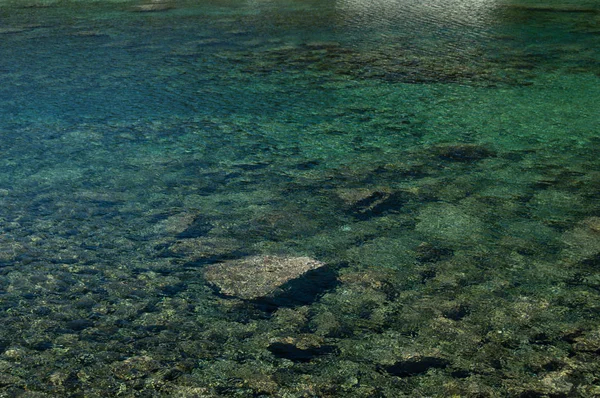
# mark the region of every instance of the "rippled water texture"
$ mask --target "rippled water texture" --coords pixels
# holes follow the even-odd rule
[[[596,1],[452,0],[110,1],[0,0],[0,397],[451,397],[600,397],[600,161],[598,156],[600,116],[600,7]]]

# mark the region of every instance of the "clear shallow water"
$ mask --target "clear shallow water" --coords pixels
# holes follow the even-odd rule
[[[598,61],[600,8],[593,2],[446,1],[422,3],[417,1],[189,2],[160,3],[166,11],[139,12],[142,2],[0,2],[0,227],[0,302],[3,316],[0,334],[0,396],[366,396],[598,396],[600,333],[598,329],[600,234],[598,139],[600,91]],[[307,256],[330,265],[314,287],[301,278],[272,296],[249,301],[220,295],[203,276],[205,266],[252,255]]]

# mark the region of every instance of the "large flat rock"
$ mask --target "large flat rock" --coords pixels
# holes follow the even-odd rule
[[[232,260],[206,266],[204,270],[204,277],[210,284],[218,288],[221,294],[250,300],[267,296],[289,281],[299,277],[309,271],[322,267],[325,263],[306,257],[268,256],[251,256],[240,259]]]

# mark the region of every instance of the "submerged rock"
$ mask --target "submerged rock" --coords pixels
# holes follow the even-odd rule
[[[269,344],[268,349],[275,357],[287,359],[297,363],[309,362],[316,358],[338,352],[337,349],[334,345],[325,345],[320,337],[313,335],[302,335],[297,338],[291,337],[277,339]]]
[[[250,300],[267,296],[289,281],[295,279],[312,270],[323,267],[325,263],[306,257],[268,256],[253,256],[245,258],[227,261],[221,263],[205,266],[204,277],[209,283],[219,289],[220,293],[230,296],[234,296],[244,299]]]
[[[182,239],[174,242],[168,246],[164,254],[168,256],[183,257],[192,259],[209,258],[207,257],[224,256],[238,251],[243,247],[242,243],[234,239],[217,237],[204,237],[200,238]]]
[[[156,360],[146,355],[135,356],[113,364],[113,375],[122,380],[127,380],[142,379],[147,377],[159,369],[160,365]]]
[[[27,248],[6,234],[0,237],[0,266],[12,264],[19,258],[19,256],[27,251]]]
[[[375,196],[387,196],[391,193],[389,189],[385,187],[379,187],[374,189],[366,188],[341,188],[336,190],[336,194],[344,203],[345,207],[350,208],[359,207],[364,203],[368,201],[373,203]]]
[[[341,189],[336,192],[338,197],[343,201],[345,211],[360,220],[367,220],[373,217],[382,216],[391,213],[399,213],[405,211],[404,206],[414,200],[424,201],[428,199],[423,195],[419,195],[417,191],[411,190],[392,190],[386,187],[380,187],[371,189],[365,188],[345,189]]]
[[[348,206],[347,207],[349,213],[352,214],[361,219],[367,219],[375,215],[382,215],[386,207],[392,207],[386,205],[392,194],[389,190],[385,189],[379,190],[372,190],[358,189],[353,191],[349,190],[340,191],[340,196]]]
[[[158,12],[170,10],[174,8],[174,6],[168,2],[152,0],[150,2],[138,5],[133,7],[132,10],[135,12]]]
[[[158,234],[178,234],[183,232],[191,226],[194,222],[197,215],[187,212],[182,212],[170,216],[165,219],[158,222],[154,227],[154,231]]]
[[[461,244],[471,244],[482,240],[485,235],[486,231],[485,225],[482,220],[466,212],[461,208],[448,203],[436,203],[427,206],[422,209],[417,217],[418,221],[416,227],[416,231],[433,240],[439,240],[446,242]]]
[[[416,357],[405,360],[401,360],[390,366],[385,367],[386,372],[398,377],[407,377],[425,374],[432,369],[444,369],[450,365],[450,361],[443,358],[437,357],[421,356],[423,357]]]
[[[441,247],[431,244],[427,242],[422,242],[415,250],[416,254],[416,258],[419,263],[431,263],[436,262],[453,255],[453,250],[450,248]]]
[[[563,254],[568,263],[573,263],[585,261],[593,261],[600,256],[600,217],[588,217],[575,226],[574,228],[564,233],[562,239],[566,246]]]
[[[458,162],[471,162],[491,157],[495,157],[496,153],[492,150],[481,145],[469,144],[452,144],[450,145],[442,145],[434,148],[434,152],[440,159]]]

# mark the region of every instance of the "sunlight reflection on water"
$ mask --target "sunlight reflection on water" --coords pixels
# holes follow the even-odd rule
[[[459,25],[464,27],[468,26],[472,27],[485,28],[490,22],[494,9],[498,7],[498,0],[438,0],[425,2],[414,0],[374,0],[365,2],[360,0],[342,0],[337,3],[337,8],[341,17],[345,18],[349,24],[360,26],[381,25],[395,24],[401,22],[415,26],[419,25],[425,28],[431,28],[428,24],[422,25],[423,21],[437,25],[449,27]]]
[[[343,0],[337,3],[337,16],[341,25],[360,39],[362,45],[368,47],[380,46],[416,49],[419,53],[436,55],[443,54],[451,59],[476,58],[484,45],[493,35],[492,31],[496,24],[498,0],[437,0],[429,2],[423,2],[415,0],[375,0],[366,2],[359,0]]]

